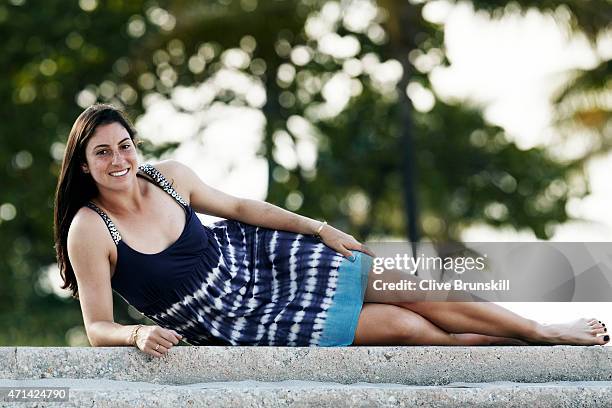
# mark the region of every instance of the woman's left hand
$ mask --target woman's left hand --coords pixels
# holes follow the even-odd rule
[[[319,235],[324,244],[340,253],[348,259],[352,261],[354,258],[350,250],[356,250],[367,254],[373,257],[377,256],[372,251],[358,241],[352,236],[337,229],[328,224],[326,224],[322,229]]]

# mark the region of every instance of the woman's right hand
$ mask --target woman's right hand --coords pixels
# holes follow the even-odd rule
[[[138,331],[136,342],[136,347],[147,354],[156,357],[161,357],[168,353],[168,352],[173,346],[177,345],[182,338],[182,336],[175,331],[163,328],[159,326],[142,326]]]

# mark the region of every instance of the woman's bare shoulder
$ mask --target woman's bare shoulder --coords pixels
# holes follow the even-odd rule
[[[73,219],[69,229],[67,243],[68,255],[77,280],[82,304],[84,298],[100,299],[91,293],[101,293],[106,291],[110,292],[110,279],[112,275],[111,264],[116,257],[116,247],[102,218],[93,210],[87,207],[81,207]],[[105,302],[97,300],[93,302],[99,304]],[[83,296],[84,292],[88,295]]]
[[[193,186],[193,172],[189,167],[178,161],[174,160],[166,160],[159,162],[150,164],[154,167],[168,180],[175,190],[185,198],[190,197]]]
[[[106,245],[98,245],[98,249],[107,247],[108,243],[112,243],[112,239],[106,225],[100,215],[89,207],[83,206],[76,213],[70,225],[68,233],[68,248],[76,246],[81,247],[90,242],[105,243]]]
[[[155,163],[150,164],[163,174],[167,179],[174,178],[180,179],[183,176],[189,171],[189,168],[181,162],[174,160],[166,160]]]

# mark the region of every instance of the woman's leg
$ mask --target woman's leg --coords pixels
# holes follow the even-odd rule
[[[420,315],[409,310],[395,305],[365,303],[360,314],[353,345],[424,345],[457,346],[500,345],[523,345],[526,344],[514,339],[474,334],[453,334],[445,332]]]
[[[603,344],[607,343],[602,336],[596,335],[606,333],[607,329],[596,319],[581,319],[568,324],[544,325],[522,317],[493,303],[475,302],[413,302],[411,303],[395,303],[395,305],[408,309],[418,314],[449,333],[474,333],[493,336],[514,338],[537,344],[559,344],[590,345]]]
[[[491,336],[518,339],[537,344],[557,344],[588,345],[607,344],[605,337],[597,334],[607,334],[607,329],[596,319],[582,319],[566,324],[544,325],[522,317],[493,303],[472,301],[427,301],[429,293],[422,291],[376,291],[372,282],[383,277],[385,282],[399,282],[406,279],[418,283],[419,278],[399,271],[385,271],[383,276],[370,272],[368,284],[365,296],[365,302],[385,303],[398,306],[413,311],[448,333],[473,333]],[[445,293],[437,293],[438,296],[447,295],[450,300],[469,300],[473,299],[469,293],[456,291],[450,291]]]

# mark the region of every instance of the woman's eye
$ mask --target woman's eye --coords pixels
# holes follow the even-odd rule
[[[96,155],[103,155],[107,153],[107,150],[101,150],[97,152]]]
[[[121,147],[127,150],[132,146],[130,144],[126,144]]]

